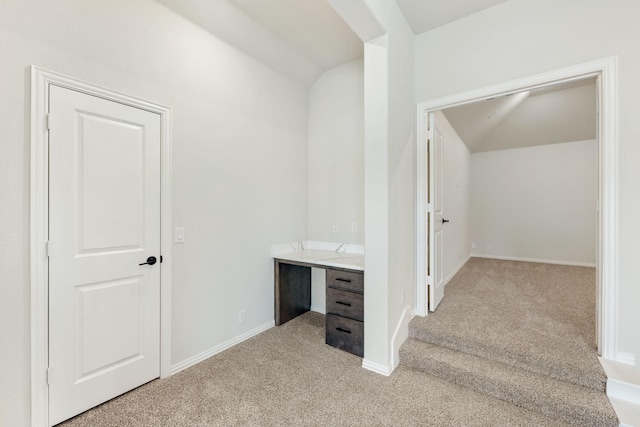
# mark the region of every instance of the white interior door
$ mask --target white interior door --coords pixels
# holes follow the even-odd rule
[[[53,425],[158,377],[160,372],[160,115],[50,84],[49,182],[49,423]],[[158,258],[155,264],[140,265],[152,256]]]
[[[444,296],[443,236],[445,220],[444,216],[443,165],[443,151],[444,147],[442,133],[435,127],[434,114],[430,113],[428,118],[429,122],[429,135],[428,148],[429,168],[428,213],[429,217],[428,268],[428,303],[430,311],[434,311]]]

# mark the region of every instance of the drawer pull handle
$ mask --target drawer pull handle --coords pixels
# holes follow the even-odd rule
[[[351,279],[337,278],[334,280],[339,281],[349,283],[352,281]]]
[[[342,332],[346,333],[351,334],[351,331],[349,330],[344,329],[340,327],[337,327],[336,330]]]
[[[346,306],[351,307],[352,304],[350,303],[348,303],[340,301],[336,301],[336,304],[338,304]]]

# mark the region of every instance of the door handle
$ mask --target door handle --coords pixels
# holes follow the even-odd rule
[[[157,262],[157,258],[153,256],[149,256],[151,257],[148,257],[145,263],[138,264],[141,266],[144,265],[153,265]]]
[[[446,219],[443,218],[442,220],[442,224],[447,223],[451,222],[450,221]]]

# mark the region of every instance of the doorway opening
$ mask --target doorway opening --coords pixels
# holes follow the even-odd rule
[[[428,180],[429,171],[428,162],[429,156],[427,146],[431,130],[428,121],[431,113],[476,102],[508,95],[514,99],[527,91],[544,89],[558,84],[575,85],[586,79],[595,79],[598,105],[596,141],[597,145],[597,208],[598,212],[597,223],[596,275],[597,279],[596,304],[596,330],[598,353],[605,358],[616,360],[616,325],[615,304],[617,292],[616,266],[617,262],[617,178],[616,174],[617,154],[616,119],[616,79],[617,57],[612,57],[514,81],[418,104],[417,190],[417,219],[417,264],[416,315],[428,316],[430,285],[439,263],[430,266],[429,229],[434,221],[429,222],[430,214]]]

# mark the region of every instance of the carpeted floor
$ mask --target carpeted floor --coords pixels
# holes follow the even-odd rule
[[[430,334],[429,343],[436,339],[446,342],[448,347],[474,354],[492,352],[495,360],[604,391],[606,377],[597,358],[595,311],[596,280],[594,268],[497,260],[493,259],[471,258],[455,277],[447,284],[443,301],[432,316],[412,320],[412,332]]]
[[[411,321],[409,339],[401,349],[400,363],[484,393],[574,424],[596,426],[617,425],[617,418],[605,394],[606,377],[597,357],[595,318],[596,277],[594,268],[579,267],[477,258],[471,258],[447,285],[444,298],[435,312],[424,318],[416,317]]]
[[[361,359],[324,344],[324,315],[309,312],[280,327],[271,329],[228,350],[165,380],[157,380],[84,413],[60,425],[66,427],[93,426],[397,426],[563,426],[563,423],[423,373],[400,366],[389,378],[361,369]]]

